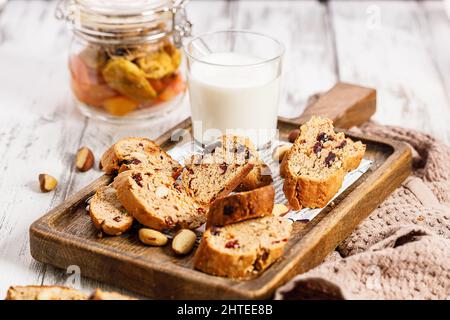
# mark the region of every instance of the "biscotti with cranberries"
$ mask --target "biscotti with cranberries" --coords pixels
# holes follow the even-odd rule
[[[277,216],[266,216],[268,217],[258,218],[236,223],[222,227],[211,227],[205,231],[194,257],[194,264],[195,268],[209,274],[237,279],[247,279],[255,277],[264,271],[282,255],[292,229],[292,222],[285,218]]]
[[[181,165],[150,139],[144,138],[129,137],[127,138],[122,138],[107,150],[103,155],[100,161],[100,166],[105,173],[110,174],[114,174],[128,170],[134,169],[136,170],[150,167],[154,170],[161,172],[176,179],[182,171]]]
[[[134,298],[133,298],[129,296],[123,295],[116,292],[112,292],[104,291],[100,289],[97,288],[94,292],[89,298],[89,300],[138,300]]]
[[[247,145],[249,147],[250,151],[254,156],[254,167],[249,173],[235,190],[236,191],[247,191],[259,188],[265,186],[270,185],[273,181],[272,174],[269,166],[260,158],[259,153],[249,139]]]
[[[358,167],[365,152],[365,145],[360,142],[354,142],[342,133],[335,133],[331,120],[313,116],[309,121],[300,127],[300,133],[293,145],[284,157],[281,166],[281,174],[285,177],[283,188],[286,197],[294,210],[298,210],[303,207],[312,208],[322,208],[331,200],[341,187],[346,173]]]
[[[206,222],[207,214],[207,210],[190,197],[182,187],[171,177],[165,175],[158,171],[149,170],[145,171],[130,170],[120,173],[114,180],[112,185],[117,191],[117,195],[120,202],[127,211],[138,221],[142,224],[153,229],[160,230],[184,228],[194,229]]]
[[[273,185],[270,185],[249,191],[231,194],[231,195],[215,200],[211,205],[208,212],[207,227],[212,226],[222,226],[245,220],[266,216],[272,214],[274,203],[275,191]]]
[[[130,228],[133,222],[133,218],[125,209],[120,202],[117,196],[117,192],[112,186],[106,186],[97,190],[96,194],[92,198],[89,205],[89,213],[92,221],[95,227],[107,234],[116,236],[122,234]]]
[[[203,153],[194,155],[185,163],[186,167],[182,174],[182,183],[188,194],[201,204],[206,205],[211,204],[214,200],[225,196],[232,192],[243,180],[253,168],[257,158],[251,151],[247,144],[248,138],[233,136],[223,136],[220,140],[206,147]]]
[[[8,290],[5,300],[87,300],[88,296],[80,291],[75,289],[70,288],[61,286],[11,286]]]

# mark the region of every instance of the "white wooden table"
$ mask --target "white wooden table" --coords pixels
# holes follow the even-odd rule
[[[194,33],[229,28],[251,29],[269,34],[281,40],[287,48],[284,77],[286,92],[279,113],[284,116],[296,116],[301,112],[307,98],[312,93],[329,89],[338,79],[378,88],[378,110],[374,118],[381,123],[419,129],[450,143],[450,21],[446,16],[441,1],[333,1],[324,4],[317,1],[195,1],[189,5],[188,14],[194,25]],[[54,19],[55,1],[29,1],[20,0],[9,2],[0,14],[0,298],[11,284],[65,284],[79,286],[87,292],[98,286],[106,289],[121,290],[81,277],[81,282],[66,272],[34,261],[29,252],[28,229],[33,221],[101,174],[98,169],[78,174],[74,169],[74,154],[81,145],[90,146],[98,159],[107,146],[120,137],[131,134],[155,137],[189,115],[187,100],[179,111],[151,125],[135,126],[115,126],[84,118],[74,108],[68,84],[67,56],[71,36],[63,23]],[[43,194],[39,191],[37,177],[42,171],[54,175],[60,181],[56,192]]]

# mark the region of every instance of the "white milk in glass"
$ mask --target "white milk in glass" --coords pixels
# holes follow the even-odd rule
[[[225,53],[212,53],[201,58],[202,62],[195,61],[190,65],[189,88],[192,117],[194,125],[194,136],[197,141],[207,143],[221,134],[229,134],[234,133],[249,136],[258,147],[269,141],[276,133],[278,108],[280,89],[280,75],[274,64],[260,63],[261,59],[249,55],[231,52]]]

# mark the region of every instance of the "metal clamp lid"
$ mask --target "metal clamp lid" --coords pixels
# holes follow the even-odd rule
[[[183,38],[191,35],[192,25],[186,15],[185,7],[190,0],[144,0],[126,1],[114,0],[116,4],[127,6],[127,10],[105,4],[109,0],[60,0],[55,11],[55,17],[59,20],[64,20],[75,34],[82,36],[89,41],[103,43],[133,43],[145,41],[155,41],[171,35],[176,46],[180,46]]]

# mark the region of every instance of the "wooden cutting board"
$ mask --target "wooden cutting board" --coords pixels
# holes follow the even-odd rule
[[[364,157],[374,162],[366,173],[310,222],[294,222],[293,232],[282,257],[256,279],[240,281],[208,275],[193,269],[192,259],[193,253],[185,257],[179,257],[173,254],[169,245],[161,248],[143,246],[140,242],[134,230],[118,237],[97,237],[97,230],[93,227],[86,209],[86,200],[95,193],[96,189],[111,182],[111,176],[102,176],[33,223],[30,229],[30,244],[31,254],[36,260],[66,269],[69,265],[79,265],[82,275],[113,284],[149,297],[161,299],[266,299],[272,296],[276,288],[295,275],[306,271],[316,266],[348,236],[356,226],[394,190],[398,187],[411,171],[411,152],[406,144],[395,141],[362,135],[350,135],[351,139],[360,140],[368,146]],[[158,143],[166,150],[175,147],[178,142],[170,139],[173,133],[183,129],[191,133],[191,121],[187,119],[157,139]],[[298,121],[280,119],[278,123],[281,138],[286,139],[291,130],[298,127]]]

